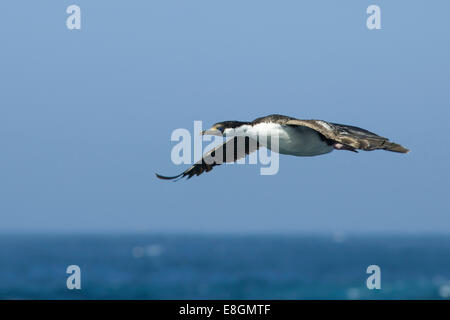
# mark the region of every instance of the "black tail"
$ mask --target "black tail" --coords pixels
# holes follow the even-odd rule
[[[401,153],[409,153],[410,151],[410,150],[404,147],[399,144],[393,143],[386,141],[383,147],[384,150]]]

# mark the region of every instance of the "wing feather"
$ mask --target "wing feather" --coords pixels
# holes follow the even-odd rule
[[[185,171],[178,175],[169,177],[156,174],[156,178],[167,180],[177,180],[186,177],[189,179],[195,175],[199,176],[204,172],[210,172],[214,167],[223,163],[229,163],[234,162],[259,149],[259,143],[255,140],[248,137],[235,137],[228,140],[205,154],[202,159]]]
[[[383,137],[364,129],[353,126],[332,123],[321,120],[307,120],[293,119],[286,122],[286,125],[296,125],[308,127],[320,133],[327,139],[335,143],[339,143],[350,148],[368,151],[379,149],[402,153],[407,153],[409,150],[398,144],[390,142],[388,138]]]

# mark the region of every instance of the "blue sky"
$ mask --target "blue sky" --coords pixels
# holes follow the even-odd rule
[[[118,231],[141,232],[275,232],[280,233],[329,232],[450,232],[450,214],[447,202],[450,181],[449,121],[450,82],[449,3],[444,1],[272,1],[244,1],[79,1],[10,1],[0,4],[0,70],[0,211],[2,232],[99,232]],[[280,172],[273,176],[260,176],[258,166],[222,166],[205,175],[176,183],[157,180],[153,173],[176,174],[187,167],[174,165],[170,159],[172,131],[177,128],[192,129],[194,120],[202,120],[206,126],[222,120],[250,120],[273,112],[306,119],[313,118],[360,126],[411,148],[409,155],[381,152],[337,152],[314,158],[280,157]],[[66,29],[66,9],[71,3],[81,6],[82,30]],[[371,3],[381,6],[382,30],[367,30],[366,9]]]

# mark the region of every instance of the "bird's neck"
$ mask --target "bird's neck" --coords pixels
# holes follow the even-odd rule
[[[242,124],[242,125],[232,128],[227,128],[224,130],[224,134],[226,137],[243,136],[247,136],[247,132],[253,127],[249,124]]]

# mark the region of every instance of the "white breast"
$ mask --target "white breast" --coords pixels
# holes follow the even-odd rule
[[[272,150],[271,138],[276,140],[277,136],[279,140],[278,153],[299,156],[312,156],[327,153],[332,151],[334,148],[323,141],[318,133],[310,128],[298,126],[294,127],[288,126],[283,126],[273,123],[261,123],[253,126],[244,126],[239,134],[248,136],[258,140],[263,145]]]

